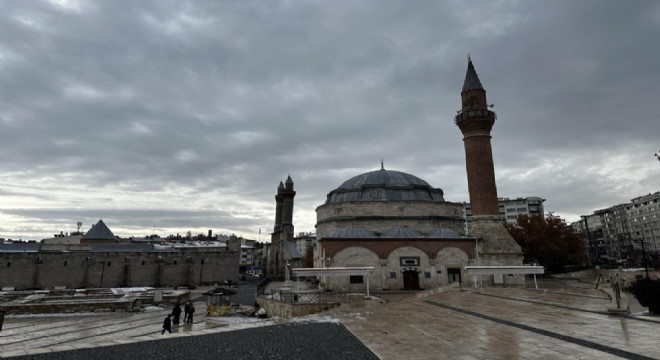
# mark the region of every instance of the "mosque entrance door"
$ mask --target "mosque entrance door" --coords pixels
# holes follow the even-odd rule
[[[403,275],[404,289],[409,290],[415,290],[419,289],[419,273],[416,271],[407,270],[409,271],[403,271]]]
[[[449,283],[457,282],[461,282],[461,273],[460,268],[447,268],[448,280]]]

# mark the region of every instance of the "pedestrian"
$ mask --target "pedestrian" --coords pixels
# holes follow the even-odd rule
[[[165,331],[168,331],[168,333],[171,333],[171,314],[168,314],[164,320],[163,325],[163,329],[161,333],[161,335],[164,334]]]
[[[190,315],[190,309],[191,303],[188,301],[187,301],[184,306],[184,323],[188,323],[188,322]]]
[[[180,321],[180,315],[182,311],[179,303],[176,303],[172,311],[173,319],[173,325],[178,326]]]
[[[195,311],[194,305],[191,302],[190,306],[188,319],[188,323],[192,324],[193,322],[193,315]]]

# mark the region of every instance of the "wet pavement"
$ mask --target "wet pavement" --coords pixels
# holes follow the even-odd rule
[[[192,355],[176,349],[195,349],[195,358],[272,359],[333,358],[429,359],[660,359],[660,318],[646,315],[616,316],[607,312],[613,305],[606,291],[594,289],[592,285],[564,282],[545,284],[545,289],[501,288],[453,288],[441,293],[414,293],[384,295],[385,301],[372,300],[356,306],[343,306],[330,312],[291,321],[276,319],[264,321],[248,318],[226,322],[204,318],[204,303],[196,303],[196,324],[177,327],[172,334],[160,335],[162,321],[170,309],[152,312],[46,316],[8,316],[0,336],[0,357],[35,355],[40,359],[130,358],[161,359]]]
[[[613,305],[605,292],[596,289],[571,287],[541,290],[514,288],[457,289],[421,298],[409,298],[391,302],[384,306],[367,306],[360,316],[346,316],[341,322],[382,359],[621,359],[660,359],[660,318],[645,316],[615,316],[606,312]]]

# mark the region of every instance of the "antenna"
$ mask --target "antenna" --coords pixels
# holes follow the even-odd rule
[[[77,222],[77,232],[80,232],[80,229],[82,225],[82,222],[78,221],[80,222]]]

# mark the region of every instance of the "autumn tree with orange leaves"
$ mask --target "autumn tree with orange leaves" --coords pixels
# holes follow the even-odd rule
[[[566,265],[582,265],[587,261],[586,250],[586,244],[579,234],[560,217],[548,214],[545,219],[537,216],[520,215],[517,220],[517,224],[504,224],[511,235],[522,248],[525,263],[536,263],[545,267],[547,272],[563,272]]]

